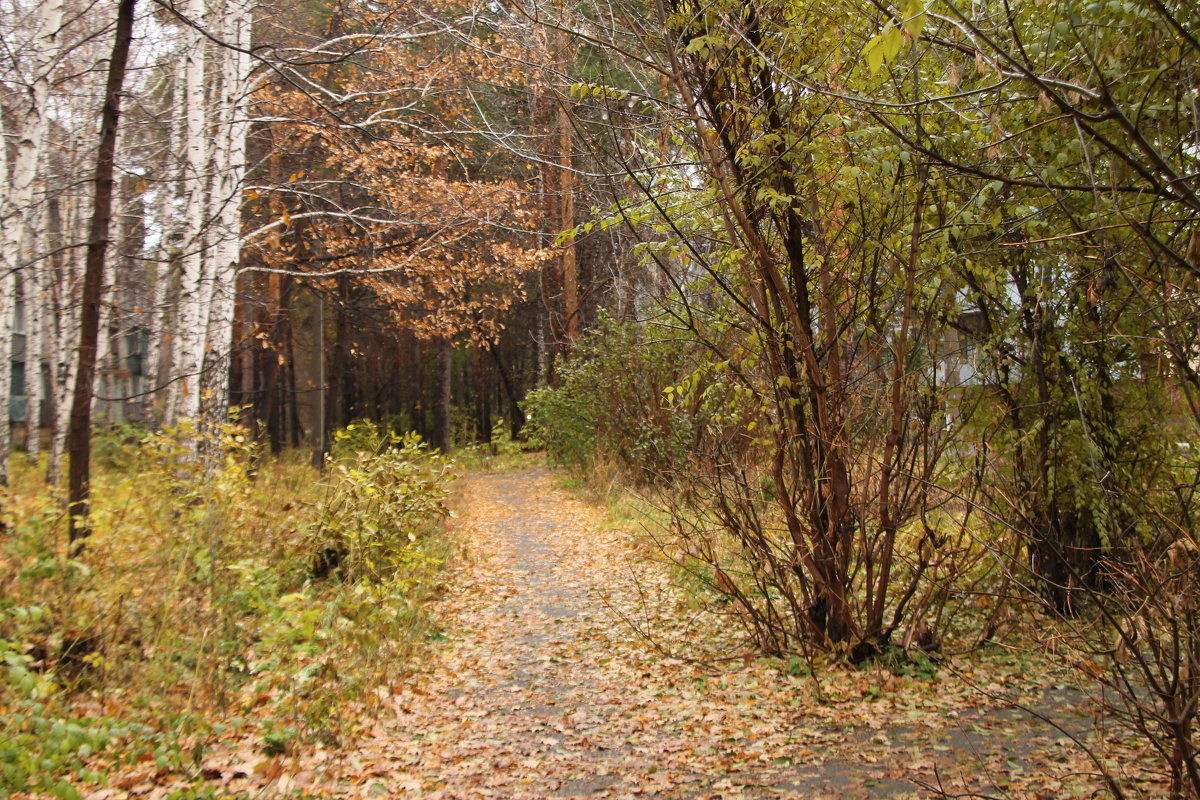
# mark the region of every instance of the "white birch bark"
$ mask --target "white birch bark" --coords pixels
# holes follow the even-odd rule
[[[23,271],[26,322],[25,393],[27,398],[26,415],[27,434],[24,449],[36,461],[40,453],[40,432],[39,428],[43,389],[42,371],[45,355],[45,311],[47,300],[44,290],[46,275],[46,259],[42,258]],[[49,250],[47,234],[47,215],[44,207],[32,229],[32,249],[42,254]]]
[[[11,173],[7,170],[7,158],[0,159],[5,161],[5,173],[0,181],[0,415],[0,485],[8,485],[8,456],[11,443],[10,407],[11,393],[11,353],[16,272],[22,261],[21,244],[27,213],[33,199],[34,185],[47,125],[46,108],[52,85],[52,74],[58,60],[61,48],[60,32],[63,16],[63,0],[46,0],[38,5],[38,29],[28,90],[17,111],[16,152]]]
[[[0,203],[0,245],[4,249],[0,256],[0,415],[0,474],[0,486],[8,486],[8,456],[11,445],[11,415],[9,410],[11,389],[11,353],[15,274],[19,260],[19,233],[21,218],[9,196],[16,194],[16,187],[11,184],[7,160],[7,132],[4,127],[3,114],[0,112],[0,144],[4,149],[0,151],[0,187],[8,187]],[[10,243],[10,231],[16,234],[16,242]],[[20,145],[18,145],[18,168],[20,155]]]
[[[159,194],[157,213],[159,224],[164,233],[160,242],[150,319],[149,346],[146,374],[151,387],[164,387],[163,392],[156,397],[159,422],[164,420],[175,395],[166,370],[173,369],[174,342],[166,339],[174,332],[171,323],[173,308],[170,302],[171,287],[179,266],[179,254],[176,250],[186,234],[183,226],[179,225],[175,202],[184,195],[182,186],[186,167],[185,158],[173,163],[170,187]],[[168,155],[173,158],[184,151],[186,139],[186,109],[185,92],[187,59],[182,57],[175,63],[171,121],[168,133]]]
[[[99,317],[99,333],[96,356],[96,387],[92,401],[93,417],[101,417],[106,421],[114,421],[112,402],[106,399],[118,393],[113,383],[113,338],[111,334],[113,312],[112,293],[115,277],[116,264],[121,252],[121,236],[116,237],[118,246],[110,249],[111,256],[105,260],[101,291],[101,299]],[[117,212],[113,215],[116,226],[120,232],[126,198],[124,197],[123,182],[118,182],[117,193]]]
[[[46,483],[54,487],[60,482],[76,374],[75,355],[79,331],[79,297],[82,269],[80,248],[69,248],[61,257],[59,268],[50,276],[51,304],[53,315],[49,329],[52,335],[53,359],[51,363],[52,383],[51,440],[47,463]],[[70,211],[60,223],[64,238],[79,230],[78,203],[69,207]]]
[[[172,264],[169,248],[164,247],[156,268],[151,303],[148,332],[148,350],[146,357],[145,378],[150,388],[155,389],[162,384],[162,354],[165,347],[163,341],[168,332],[168,318],[170,309],[168,303],[169,292],[173,274]]]
[[[176,424],[182,419],[197,419],[200,408],[200,376],[206,317],[202,315],[205,250],[203,223],[206,207],[207,136],[205,92],[205,40],[197,31],[189,31],[190,40],[187,54],[185,99],[186,115],[186,161],[183,185],[185,200],[185,235],[175,346],[174,368],[176,380],[172,383],[167,418],[168,424]],[[205,0],[188,0],[186,14],[198,24],[204,19]]]
[[[222,134],[214,168],[217,181],[215,196],[218,239],[214,248],[214,267],[212,301],[209,318],[207,351],[211,358],[212,420],[224,423],[228,410],[228,367],[233,341],[237,270],[241,254],[241,202],[246,171],[246,142],[248,131],[249,54],[252,14],[252,0],[227,0],[224,12],[224,39],[233,46],[224,49],[222,56],[221,95],[220,109]]]

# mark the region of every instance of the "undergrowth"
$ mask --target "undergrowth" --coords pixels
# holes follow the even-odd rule
[[[336,743],[343,734],[341,707],[368,703],[373,689],[396,679],[414,652],[437,633],[425,610],[452,547],[440,530],[452,465],[412,437],[398,438],[359,422],[335,436],[334,455],[323,474],[296,455],[265,460],[242,428],[228,426],[204,459],[191,457],[195,431],[140,432],[126,428],[99,437],[92,484],[91,536],[78,553],[68,549],[61,493],[41,480],[40,464],[17,464],[3,510],[6,529],[0,549],[0,796],[19,791],[70,799],[137,766],[150,774],[176,773],[203,795],[205,753],[219,742],[237,738],[270,755],[284,754],[304,741]]]
[[[529,451],[537,446],[513,438],[507,424],[502,420],[498,420],[492,427],[488,442],[468,444],[457,450],[455,456],[456,460],[466,471],[502,471],[524,468],[535,462],[540,456]]]

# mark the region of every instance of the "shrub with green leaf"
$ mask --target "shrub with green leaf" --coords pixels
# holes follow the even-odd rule
[[[411,566],[419,543],[449,512],[446,503],[449,483],[453,478],[450,460],[432,452],[413,432],[402,435],[372,433],[366,436],[350,436],[357,433],[349,427],[346,436],[335,434],[335,443],[357,441],[364,447],[332,464],[334,479],[328,497],[317,505],[315,539],[316,555],[337,561],[337,569],[350,581],[365,579],[377,583],[387,580]]]
[[[335,434],[339,458],[322,474],[304,458],[261,459],[247,431],[230,425],[206,440],[197,457],[196,430],[123,431],[113,436],[92,477],[91,535],[81,553],[67,551],[61,497],[28,464],[18,464],[3,510],[8,532],[0,544],[0,796],[19,791],[66,798],[107,782],[106,772],[151,759],[161,768],[196,776],[196,791],[205,792],[197,754],[233,736],[277,748],[337,736],[343,702],[369,702],[371,688],[392,679],[435,629],[424,608],[438,587],[438,574],[451,549],[441,530],[452,463],[431,453],[414,437],[397,437],[366,422]],[[314,557],[325,550],[339,552],[339,563],[322,578],[314,574]],[[257,711],[248,722],[237,714],[251,703]]]
[[[605,460],[614,460],[641,481],[656,481],[683,465],[694,437],[693,425],[686,410],[666,401],[665,391],[679,380],[687,362],[683,346],[648,325],[617,321],[604,316],[579,342],[575,356],[558,367],[559,386],[532,391],[525,400],[532,422],[527,428],[531,441],[545,447],[553,461],[578,471],[587,471]]]

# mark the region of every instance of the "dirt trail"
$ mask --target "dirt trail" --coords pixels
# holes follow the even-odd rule
[[[935,762],[943,777],[968,776],[970,784],[1015,786],[1044,767],[1012,756],[1045,750],[1054,760],[1057,732],[1030,728],[1019,718],[974,709],[979,697],[965,688],[880,675],[836,674],[818,699],[809,679],[787,675],[775,665],[750,658],[714,665],[684,659],[738,650],[735,627],[726,620],[694,611],[672,590],[662,567],[629,542],[628,534],[603,528],[594,510],[558,491],[546,470],[532,469],[467,477],[458,524],[469,554],[456,570],[442,611],[446,640],[434,648],[427,672],[389,699],[395,714],[384,714],[353,756],[336,794],[434,798],[665,797],[928,797],[911,780],[932,780]],[[878,683],[863,698],[863,681]],[[1013,694],[1037,688],[1012,686]]]

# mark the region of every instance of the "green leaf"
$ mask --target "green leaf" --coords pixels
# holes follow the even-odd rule
[[[903,23],[903,27],[910,37],[915,40],[919,37],[926,23],[926,10],[923,4],[918,0],[914,0],[914,2],[910,2],[905,12],[907,17]]]
[[[884,32],[882,46],[884,53],[884,59],[888,61],[892,60],[898,54],[903,42],[903,37],[901,29],[889,26]]]
[[[876,74],[879,70],[883,62],[882,40],[881,36],[876,36],[864,48],[863,53],[867,60],[868,66],[872,74]]]

